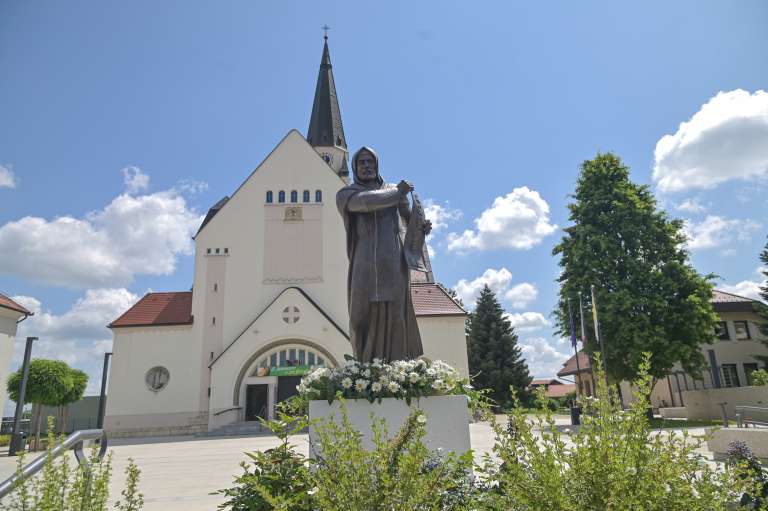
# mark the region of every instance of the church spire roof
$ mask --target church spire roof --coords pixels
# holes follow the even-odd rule
[[[338,100],[334,80],[328,44],[327,32],[324,38],[324,46],[316,88],[307,138],[311,145],[317,147],[325,147],[334,146],[347,149]]]

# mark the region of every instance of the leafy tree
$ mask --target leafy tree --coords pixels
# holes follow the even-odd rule
[[[60,410],[59,428],[60,433],[66,431],[69,409],[69,405],[81,400],[87,387],[88,379],[88,375],[81,370],[70,368],[70,372],[71,386],[68,392],[64,394],[59,404]]]
[[[468,353],[470,374],[475,375],[473,382],[479,389],[491,389],[490,397],[500,406],[511,404],[510,386],[514,388],[521,400],[526,403],[529,395],[527,388],[532,380],[526,362],[522,358],[517,336],[508,319],[504,317],[504,311],[492,290],[486,284],[480,294],[474,311],[470,314],[468,332]]]
[[[690,264],[681,221],[669,219],[664,211],[660,211],[648,187],[635,184],[629,178],[629,170],[615,154],[598,154],[595,158],[582,163],[573,201],[568,207],[573,225],[565,229],[565,235],[552,253],[561,256],[559,263],[561,267],[559,301],[554,312],[561,334],[569,333],[568,297],[576,303],[581,292],[586,307],[591,307],[590,286],[595,285],[601,334],[607,353],[603,354],[610,377],[615,381],[635,379],[645,351],[652,354],[649,374],[656,379],[664,377],[678,361],[686,372],[697,375],[706,362],[698,345],[711,341],[718,318],[711,305],[713,275],[700,276]],[[595,342],[588,342],[585,349],[591,354],[600,349]],[[591,321],[587,321],[588,338],[595,339]],[[574,313],[577,329],[580,314]]]
[[[64,362],[56,360],[36,359],[30,362],[28,379],[24,398],[24,404],[31,403],[36,405],[34,421],[35,441],[35,448],[39,447],[42,412],[42,406],[58,407],[73,387],[71,368]],[[23,368],[20,368],[9,376],[7,384],[7,392],[11,399],[18,402]]]
[[[762,273],[765,279],[760,289],[760,296],[765,303],[758,303],[755,307],[757,314],[761,316],[764,321],[759,326],[762,333],[766,338],[761,341],[768,348],[768,304],[768,277],[768,240],[765,246],[759,257],[760,261],[765,265],[762,269]],[[768,356],[758,356],[760,355],[754,357],[759,360],[768,368]]]

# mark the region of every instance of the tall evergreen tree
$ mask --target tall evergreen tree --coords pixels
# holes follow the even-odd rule
[[[757,313],[761,316],[764,321],[759,326],[761,331],[765,337],[761,342],[768,348],[768,240],[765,246],[759,257],[760,261],[764,264],[761,271],[765,279],[760,288],[760,296],[765,303],[757,304],[755,308]],[[768,356],[756,356],[755,358],[759,360],[768,368]]]
[[[517,336],[493,291],[486,285],[481,291],[474,310],[470,315],[468,329],[468,349],[470,374],[477,375],[473,382],[479,389],[491,389],[490,397],[500,406],[511,403],[510,386],[514,387],[523,403],[528,401],[528,387],[532,379],[529,373],[526,361],[522,359]]]
[[[635,379],[644,351],[652,354],[650,373],[655,378],[665,377],[678,361],[686,372],[698,375],[705,362],[699,344],[712,341],[717,318],[711,304],[713,276],[700,276],[690,264],[681,221],[669,219],[665,212],[658,210],[655,199],[647,187],[630,182],[629,170],[616,155],[607,152],[582,163],[573,201],[568,207],[573,225],[565,229],[565,235],[552,253],[560,256],[560,294],[555,314],[561,333],[570,334],[567,298],[576,303],[581,292],[586,307],[591,306],[590,286],[595,285],[601,333],[607,352],[602,354],[610,377],[615,381]],[[595,342],[588,342],[585,349],[591,354],[600,349]],[[590,341],[595,339],[591,321],[586,321]],[[579,318],[576,313],[577,330]]]

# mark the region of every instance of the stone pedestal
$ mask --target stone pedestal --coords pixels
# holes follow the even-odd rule
[[[426,434],[423,440],[430,451],[440,448],[445,452],[454,452],[461,455],[471,448],[469,430],[469,412],[466,396],[433,396],[412,400],[410,408],[403,399],[385,398],[380,402],[369,403],[365,400],[346,400],[347,410],[350,422],[356,430],[362,433],[363,445],[369,449],[374,448],[372,426],[374,420],[385,419],[390,437],[394,436],[403,425],[413,409],[421,409],[428,419],[425,425]],[[309,401],[309,419],[325,419],[332,418],[336,423],[341,424],[340,402],[336,401],[329,405],[327,401]],[[315,426],[310,426],[310,456],[314,457],[313,446],[317,435]]]

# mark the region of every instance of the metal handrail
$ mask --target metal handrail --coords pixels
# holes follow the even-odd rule
[[[750,424],[755,425],[768,426],[768,407],[746,406],[735,406],[737,425],[739,428],[746,427]],[[765,421],[751,419],[751,418],[744,418],[744,412],[756,412],[759,414],[763,414],[767,417]]]
[[[216,412],[212,415],[217,416],[223,414],[227,412],[238,410],[242,409],[242,406],[236,406],[228,408]]]
[[[74,450],[75,457],[80,465],[85,465],[88,469],[91,463],[87,456],[83,451],[83,445],[85,441],[92,440],[101,439],[100,448],[97,458],[100,462],[106,453],[107,447],[107,439],[105,431],[101,429],[90,429],[77,431],[71,434],[49,451],[43,454],[21,469],[21,472],[13,475],[0,484],[0,500],[8,494],[22,481],[31,477],[41,470],[45,465],[49,458],[55,459],[70,449]]]

